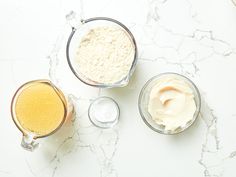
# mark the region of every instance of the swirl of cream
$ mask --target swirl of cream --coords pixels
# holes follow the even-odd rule
[[[193,91],[187,83],[183,80],[174,76],[168,76],[158,80],[151,90],[149,98],[148,107],[148,111],[154,121],[158,124],[164,126],[166,131],[172,131],[180,127],[184,127],[187,123],[193,119],[196,108],[196,104],[194,98]]]

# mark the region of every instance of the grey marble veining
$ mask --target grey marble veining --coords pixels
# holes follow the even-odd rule
[[[0,53],[1,81],[9,83],[10,87],[3,90],[4,96],[10,98],[14,89],[25,80],[40,76],[50,78],[68,97],[75,107],[74,117],[66,122],[62,129],[48,138],[40,140],[41,147],[33,153],[26,152],[14,145],[20,137],[12,122],[7,123],[9,118],[8,106],[10,99],[1,103],[4,107],[3,117],[6,118],[1,122],[10,137],[2,147],[2,154],[4,161],[0,163],[0,176],[15,176],[19,175],[40,177],[85,176],[116,177],[125,175],[130,176],[203,176],[210,177],[219,176],[234,177],[236,173],[234,168],[236,152],[234,129],[235,120],[234,100],[236,96],[234,91],[236,81],[234,75],[235,69],[236,48],[235,25],[236,9],[230,0],[220,2],[188,0],[175,1],[167,0],[117,1],[72,1],[53,2],[47,5],[54,8],[58,16],[54,23],[59,26],[46,38],[51,38],[52,42],[45,43],[46,49],[38,36],[41,54],[30,59],[29,54],[33,55],[33,52],[25,53],[24,46],[9,48],[9,56],[4,52]],[[139,52],[137,68],[127,88],[121,88],[110,90],[88,87],[75,78],[68,66],[65,55],[65,46],[72,26],[80,21],[93,16],[108,16],[122,21],[131,30],[137,41]],[[202,101],[201,113],[196,123],[185,132],[172,138],[157,134],[148,129],[142,121],[137,110],[137,100],[140,90],[145,82],[151,77],[160,73],[169,71],[181,73],[193,80],[201,91]],[[121,121],[114,129],[104,130],[94,127],[90,122],[87,115],[87,109],[92,99],[104,95],[111,96],[117,100],[121,108]],[[15,12],[5,15],[10,20],[2,25],[11,24],[5,32],[11,32],[11,26],[19,18],[25,18],[29,7],[25,0],[22,3],[18,2],[11,11]],[[0,41],[0,48],[6,48],[7,42],[14,42],[14,38],[7,41],[4,37],[4,44]],[[32,14],[26,24],[30,24],[30,18],[35,25],[34,20],[39,19],[38,15]],[[48,22],[37,22],[44,24],[50,24],[49,8],[45,10],[48,17]],[[9,149],[13,154],[6,155]],[[8,77],[1,77],[7,73]],[[29,69],[32,76],[28,75]],[[4,3],[2,7],[8,7]],[[19,56],[14,54],[13,49]]]

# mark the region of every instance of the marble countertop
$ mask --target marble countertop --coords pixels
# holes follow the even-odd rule
[[[0,87],[0,137],[1,141],[0,152],[0,177],[7,177],[125,177],[129,176],[144,177],[202,177],[236,177],[236,149],[236,75],[236,7],[231,0],[112,0],[97,1],[93,0],[43,0],[39,1],[21,0],[0,1]],[[105,16],[119,20],[129,28],[136,38],[139,52],[137,68],[128,86],[123,88],[101,90],[87,86],[77,80],[68,67],[65,56],[65,47],[67,39],[71,31],[72,18],[79,19],[85,19],[97,16]],[[164,72],[176,72],[184,75],[193,80],[200,90],[202,98],[202,108],[201,113],[195,124],[186,131],[177,135],[167,136],[156,133],[147,127],[142,120],[139,114],[137,105],[139,92],[146,81],[153,76]],[[32,153],[24,150],[20,147],[21,133],[15,126],[10,115],[10,104],[13,93],[22,84],[27,81],[41,78],[48,78],[58,85],[71,99],[76,109],[76,116],[65,124],[57,133],[47,138],[41,139],[40,147]],[[116,100],[120,106],[121,114],[119,124],[111,130],[102,130],[95,127],[89,122],[87,115],[87,108],[92,99],[102,95],[110,96]]]

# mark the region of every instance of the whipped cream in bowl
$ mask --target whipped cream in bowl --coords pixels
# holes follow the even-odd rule
[[[183,131],[192,125],[198,116],[200,111],[201,101],[200,94],[197,88],[193,82],[189,79],[179,74],[175,73],[163,73],[152,78],[146,83],[141,91],[139,98],[139,111],[145,123],[152,129],[157,132],[164,134],[175,134],[179,133]]]

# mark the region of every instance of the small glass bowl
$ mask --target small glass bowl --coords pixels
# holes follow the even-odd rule
[[[198,116],[200,111],[201,103],[200,93],[198,89],[194,83],[191,80],[184,76],[176,73],[164,73],[153,77],[149,80],[146,83],[143,87],[140,93],[139,98],[138,107],[139,105],[139,111],[142,118],[146,125],[153,130],[159,133],[169,135],[177,134],[184,131],[194,123]],[[196,110],[192,119],[183,127],[179,127],[176,129],[172,131],[173,130],[165,130],[163,125],[160,125],[155,122],[152,118],[148,111],[148,105],[151,89],[152,91],[153,86],[155,86],[156,82],[163,78],[167,76],[172,76],[172,75],[186,82],[192,90],[194,95],[194,98],[196,106]]]
[[[127,85],[131,76],[134,72],[137,61],[137,46],[134,37],[128,28],[124,25],[118,21],[110,18],[104,17],[94,17],[96,18],[92,18],[85,20],[81,20],[81,24],[79,24],[77,28],[73,27],[72,31],[69,37],[66,48],[66,54],[68,63],[70,68],[73,73],[79,80],[88,85],[101,88],[105,88],[122,87]],[[121,80],[115,83],[109,84],[99,83],[88,78],[77,70],[75,66],[76,66],[74,59],[75,59],[76,51],[84,35],[86,35],[88,32],[90,30],[97,27],[101,27],[102,26],[109,26],[116,27],[120,28],[126,32],[126,33],[133,45],[134,51],[134,56],[132,64],[128,74]]]
[[[113,99],[112,98],[103,96],[104,97],[99,97],[92,101],[92,102],[89,107],[88,112],[88,116],[92,124],[96,126],[97,127],[105,129],[111,128],[117,124],[119,119],[120,113],[120,111],[118,103]],[[110,111],[113,111],[110,116],[114,116],[113,117],[107,118],[107,114],[109,111],[105,109],[108,109],[108,105],[110,109]],[[100,118],[98,117],[101,116]],[[97,112],[97,116],[96,114]]]

